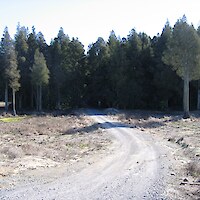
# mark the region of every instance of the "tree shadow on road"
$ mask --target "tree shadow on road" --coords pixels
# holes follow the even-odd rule
[[[183,117],[182,112],[169,112],[149,111],[136,111],[128,112],[124,111],[126,112],[121,112],[121,115],[119,116],[119,120],[122,121],[131,125],[134,125],[139,128],[158,128],[166,125],[171,122],[174,123],[184,120]],[[191,118],[186,120],[192,120],[196,118],[198,119],[200,117],[200,113],[198,112],[193,112],[195,111],[191,112]]]
[[[122,123],[116,122],[106,122],[102,123],[95,123],[89,126],[87,126],[80,128],[73,128],[68,130],[61,135],[70,135],[77,134],[90,133],[99,129],[103,129],[118,128],[130,128],[130,126]]]

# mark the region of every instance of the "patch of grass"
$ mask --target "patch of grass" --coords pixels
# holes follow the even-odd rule
[[[195,177],[200,177],[200,167],[198,162],[196,161],[192,161],[194,162],[190,162],[188,165],[187,169],[190,174]]]
[[[0,118],[0,121],[8,123],[13,122],[17,122],[22,120],[26,118],[24,117],[8,117],[6,118]]]

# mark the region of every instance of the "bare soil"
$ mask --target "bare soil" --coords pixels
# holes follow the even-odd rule
[[[72,115],[63,115],[55,117],[51,115],[39,116],[25,116],[25,118],[16,122],[0,122],[0,188],[9,188],[18,184],[18,183],[15,177],[19,176],[23,177],[28,172],[43,169],[58,168],[67,165],[79,162],[80,161],[85,161],[90,164],[90,157],[107,151],[107,148],[111,142],[111,138],[105,134],[105,133],[98,125],[93,123],[88,117],[76,113]]]
[[[167,195],[173,199],[200,199],[200,120],[199,113],[192,113],[191,119],[183,119],[181,113],[175,113],[165,114],[158,112],[136,111],[124,112],[120,112],[120,113],[115,110],[109,110],[107,114],[111,114],[112,118],[121,122],[125,123],[134,128],[150,134],[155,140],[155,143],[159,143],[168,149],[169,153],[169,158],[172,164],[169,168],[169,178],[166,185],[167,191]]]

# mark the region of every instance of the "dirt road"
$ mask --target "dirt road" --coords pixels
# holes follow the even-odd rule
[[[164,181],[165,172],[167,168],[165,155],[162,151],[160,147],[156,145],[154,141],[148,136],[143,133],[119,123],[113,121],[104,115],[99,114],[95,111],[90,111],[89,114],[94,121],[94,123],[99,123],[102,128],[106,129],[107,133],[112,135],[114,141],[112,146],[110,155],[107,155],[100,160],[89,165],[77,173],[65,174],[53,181],[48,181],[44,183],[36,181],[29,184],[23,185],[7,190],[4,189],[0,191],[0,199],[4,200],[11,199],[21,199],[39,200],[43,199],[72,200],[97,199],[101,200],[108,199],[115,199],[119,200],[132,199],[166,199],[163,179]]]

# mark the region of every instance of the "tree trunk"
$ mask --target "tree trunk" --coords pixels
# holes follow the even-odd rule
[[[39,85],[39,111],[42,111],[42,87],[43,86]]]
[[[20,94],[18,100],[18,107],[19,105],[18,110],[22,110],[22,94]]]
[[[57,96],[56,109],[61,110],[61,98],[60,95],[61,97],[60,93],[60,89],[61,88],[57,87]]]
[[[197,109],[200,110],[200,80],[198,80],[198,94],[197,105]]]
[[[13,101],[13,115],[16,116],[16,109],[15,104],[16,106],[15,99],[15,91],[16,90],[12,89],[12,93]]]
[[[5,90],[5,111],[8,112],[8,85],[6,81]]]
[[[31,85],[31,109],[35,108],[34,107],[34,92],[33,85]]]
[[[39,86],[36,86],[37,91],[36,96],[36,110],[39,111]]]
[[[188,118],[190,117],[189,110],[189,75],[186,70],[184,78],[184,87],[183,102],[184,114],[183,118]]]

